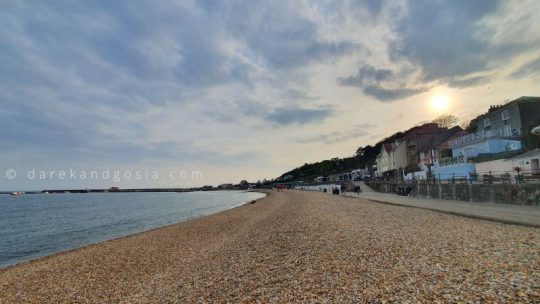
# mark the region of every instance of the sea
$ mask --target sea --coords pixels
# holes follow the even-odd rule
[[[31,194],[15,196],[0,195],[0,268],[48,255],[137,233],[230,209],[256,199],[263,197],[263,193],[239,191],[204,191],[206,192],[162,193],[112,193],[50,194]]]

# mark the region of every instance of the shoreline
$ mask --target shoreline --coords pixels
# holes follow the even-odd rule
[[[254,204],[247,203],[218,213],[53,255],[0,270],[0,302],[46,303],[51,302],[118,302],[141,303],[170,302],[341,302],[348,303],[389,301],[452,302],[531,302],[540,298],[537,288],[539,263],[535,262],[540,246],[539,229],[490,222],[419,209],[388,205],[359,199],[334,196],[322,193],[286,190],[282,192],[270,192]]]
[[[0,275],[5,270],[34,262],[36,262],[57,256],[70,253],[75,251],[82,250],[88,247],[97,246],[106,243],[142,234],[148,233],[180,224],[199,219],[200,218],[211,216],[232,210],[252,203],[252,201],[257,201],[264,198],[268,197],[271,193],[271,191],[264,191],[257,190],[253,191],[243,191],[246,192],[256,192],[266,195],[257,199],[244,202],[225,210],[210,214],[195,216],[182,221],[162,226],[157,227],[127,235],[115,237],[114,238],[92,243],[77,247],[49,254],[45,256],[33,258],[33,259],[23,261],[3,267],[0,267]]]

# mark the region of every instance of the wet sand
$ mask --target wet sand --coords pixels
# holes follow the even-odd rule
[[[286,191],[276,192],[254,203],[209,216],[20,264],[0,270],[0,303],[109,303],[276,302],[330,302],[431,302],[435,303],[476,302],[540,302],[540,229],[495,223],[418,209],[389,205],[313,192]]]

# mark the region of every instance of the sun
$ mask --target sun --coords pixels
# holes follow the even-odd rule
[[[432,108],[437,112],[445,112],[447,109],[450,103],[450,99],[448,96],[444,95],[440,95],[436,96],[432,99],[431,104]]]

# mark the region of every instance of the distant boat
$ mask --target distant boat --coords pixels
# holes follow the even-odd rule
[[[13,192],[9,194],[16,196],[14,195],[21,195],[24,193],[22,192]]]

